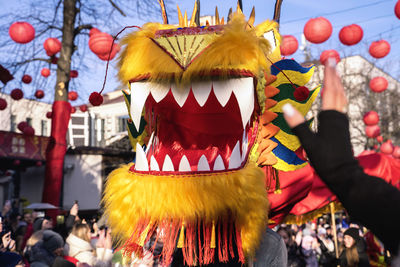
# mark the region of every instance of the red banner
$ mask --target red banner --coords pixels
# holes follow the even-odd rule
[[[46,149],[49,141],[49,137],[37,136],[26,136],[22,134],[11,132],[0,131],[0,157],[14,158],[19,159],[27,159],[44,161],[45,157]]]

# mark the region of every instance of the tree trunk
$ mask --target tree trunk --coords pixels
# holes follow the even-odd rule
[[[46,167],[45,178],[42,201],[52,204],[56,206],[60,206],[60,200],[63,177],[63,168],[67,145],[66,140],[66,136],[71,110],[71,106],[68,100],[68,93],[69,77],[71,66],[71,58],[74,51],[74,30],[77,11],[76,4],[76,0],[64,0],[63,13],[62,46],[59,58],[57,64],[57,79],[55,89],[55,97],[52,110],[52,123],[50,140],[46,154]],[[55,221],[58,210],[50,213]]]

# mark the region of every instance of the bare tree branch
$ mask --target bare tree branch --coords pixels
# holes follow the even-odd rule
[[[122,11],[123,10],[119,8],[112,0],[108,0],[111,5],[123,16],[126,17],[126,14]]]
[[[81,31],[85,29],[92,29],[93,27],[93,25],[91,24],[82,24],[84,25],[80,25],[74,29],[74,36],[78,36],[76,35],[80,34]]]

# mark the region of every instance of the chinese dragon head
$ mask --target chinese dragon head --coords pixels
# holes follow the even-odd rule
[[[300,144],[282,118],[281,107],[285,102],[290,102],[305,114],[314,100],[318,90],[314,90],[300,98],[294,92],[308,81],[313,71],[312,67],[304,68],[292,60],[280,60],[280,38],[276,22],[268,20],[254,27],[254,11],[247,21],[239,8],[226,24],[216,16],[216,25],[197,26],[194,21],[180,15],[180,26],[155,23],[147,23],[139,30],[127,36],[122,42],[124,47],[119,64],[119,79],[131,89],[123,91],[130,116],[128,128],[132,144],[136,151],[135,163],[127,164],[112,172],[108,178],[104,198],[108,221],[119,243],[127,253],[138,253],[152,237],[163,241],[162,260],[168,265],[176,248],[181,248],[186,265],[203,265],[217,261],[226,262],[235,257],[244,263],[247,258],[254,255],[268,222],[269,205],[266,188],[266,172],[261,167],[266,166],[272,170],[294,170],[302,167],[307,163],[299,152]],[[140,143],[145,139],[147,144]]]

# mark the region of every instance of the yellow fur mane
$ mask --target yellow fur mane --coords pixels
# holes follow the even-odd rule
[[[152,41],[157,31],[163,29],[169,29],[174,27],[155,23],[145,24],[141,30],[126,37],[121,43],[127,47],[122,52],[119,64],[120,69],[119,74],[120,80],[125,84],[131,80],[148,74],[150,80],[163,81],[173,79],[177,82],[184,83],[209,75],[212,71],[219,70],[222,78],[227,75],[229,70],[244,70],[249,71],[257,77],[262,70],[269,70],[270,64],[266,58],[270,51],[270,46],[267,40],[262,37],[257,36],[255,28],[250,28],[246,27],[247,23],[243,14],[235,14],[230,23],[226,25],[222,34],[211,34],[206,37],[213,39],[210,45],[193,62],[185,71],[164,51]]]

